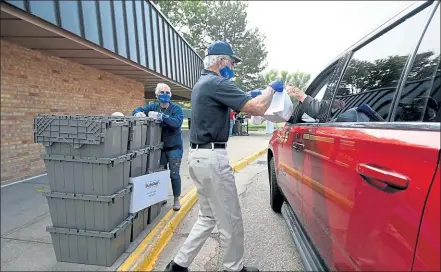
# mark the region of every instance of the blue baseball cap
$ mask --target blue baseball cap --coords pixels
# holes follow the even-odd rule
[[[235,60],[236,63],[243,62],[241,61],[243,60],[236,56],[232,49],[231,45],[224,41],[215,41],[215,42],[211,44],[208,48],[208,52],[207,55],[227,55],[231,57]]]

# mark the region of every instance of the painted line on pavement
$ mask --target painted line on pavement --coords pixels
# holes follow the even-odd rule
[[[181,199],[181,209],[176,212],[170,209],[138,246],[129,256],[117,270],[118,271],[151,271],[154,267],[159,256],[173,235],[180,223],[192,208],[197,201],[197,191],[195,186]],[[267,152],[267,148],[265,148],[245,158],[240,160],[232,165],[233,171],[236,172],[246,167],[250,163]]]
[[[47,175],[47,173],[45,173],[40,175],[39,175],[23,179],[24,180],[21,180],[13,182],[3,185],[1,185],[1,188],[3,188],[13,185],[21,183],[42,177]]]

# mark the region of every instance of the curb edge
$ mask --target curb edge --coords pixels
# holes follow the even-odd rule
[[[171,208],[145,238],[141,242],[138,246],[118,268],[117,271],[151,271],[156,263],[157,259],[174,234],[174,232],[184,218],[193,207],[197,201],[197,193],[196,188],[193,186],[182,199],[182,205],[180,211],[174,212]],[[250,163],[267,152],[267,148],[266,147],[234,163],[231,167],[235,173],[244,168]]]

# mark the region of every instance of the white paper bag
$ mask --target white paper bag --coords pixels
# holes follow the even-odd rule
[[[253,125],[258,125],[262,124],[265,120],[263,117],[259,116],[251,116],[250,120]]]
[[[289,120],[292,115],[294,109],[290,98],[286,91],[282,91],[284,92],[276,92],[274,95],[270,106],[263,117],[267,120],[277,123],[285,122]]]

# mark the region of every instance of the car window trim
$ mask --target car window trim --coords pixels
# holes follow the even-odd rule
[[[441,124],[436,122],[425,122],[427,123],[421,122],[335,122],[333,123],[300,123],[294,125],[301,126],[326,127],[354,128],[355,129],[365,128],[370,129],[378,129],[401,130],[406,130],[429,131],[440,132]]]
[[[324,120],[320,120],[319,123],[325,123],[329,122],[332,106],[331,106],[335,98],[338,89],[340,85],[344,75],[350,62],[351,61],[354,54],[354,51],[350,51],[345,54],[344,54],[340,60],[340,61],[344,61],[344,63],[336,84],[333,90],[331,89],[325,91],[333,91],[332,96],[330,101],[330,105],[327,110]]]
[[[405,68],[400,79],[398,87],[395,92],[392,102],[392,106],[389,111],[387,121],[392,123],[395,119],[399,102],[400,102],[401,96],[407,82],[407,78],[413,67],[414,61],[418,52],[421,43],[430,24],[436,12],[440,5],[440,1],[437,1],[435,6],[432,9],[425,26],[412,53],[407,60]]]

